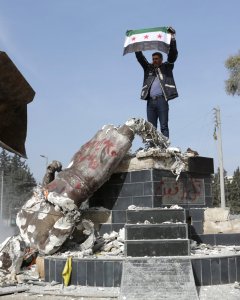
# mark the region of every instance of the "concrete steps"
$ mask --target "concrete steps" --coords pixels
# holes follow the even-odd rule
[[[154,239],[187,239],[188,235],[188,228],[185,223],[181,224],[176,224],[174,223],[170,224],[166,223],[168,224],[151,224],[151,226],[148,225],[150,224],[126,224],[125,227],[125,234],[126,240],[136,240],[147,239],[145,240]]]
[[[153,239],[149,239],[147,240],[129,240],[125,241],[125,255],[128,256],[136,257],[153,256],[185,256],[190,255],[190,250],[189,240],[187,239],[159,239],[151,240]]]
[[[126,212],[127,216],[127,223],[125,226],[125,256],[137,257],[152,256],[185,256],[190,255],[190,243],[188,238],[188,226],[185,222],[185,209],[160,209],[151,209],[129,210]]]

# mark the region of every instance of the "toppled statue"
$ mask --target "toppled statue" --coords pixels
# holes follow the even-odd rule
[[[38,186],[34,191],[32,198],[27,201],[20,210],[17,216],[16,222],[20,230],[18,240],[22,242],[28,247],[35,249],[42,255],[47,255],[55,253],[71,235],[77,225],[82,224],[90,228],[81,216],[81,207],[82,203],[92,196],[94,192],[100,188],[112,175],[131,147],[135,134],[137,134],[141,136],[145,145],[149,140],[161,151],[166,153],[170,142],[148,122],[143,119],[132,118],[119,128],[112,125],[106,125],[100,130],[96,134],[92,139],[82,146],[79,150],[73,157],[69,166],[61,171],[61,164],[56,161],[50,164],[43,181],[43,186]],[[176,169],[179,175],[184,164],[180,154],[174,152],[176,159]],[[93,233],[89,231],[88,240],[81,248],[86,248],[86,245],[93,246],[94,242]],[[22,251],[17,258],[14,254],[11,265],[19,265],[22,255]],[[54,178],[55,171],[59,172],[56,178]]]

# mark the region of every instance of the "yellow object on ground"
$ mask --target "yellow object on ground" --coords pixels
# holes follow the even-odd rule
[[[72,256],[68,257],[63,270],[62,274],[64,285],[64,286],[68,286],[69,284],[70,279],[72,270],[72,257],[70,257]]]

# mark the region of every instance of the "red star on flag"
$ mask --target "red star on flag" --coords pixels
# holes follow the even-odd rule
[[[160,33],[159,35],[158,33],[157,38],[161,39],[161,37],[162,37]]]
[[[132,37],[132,41],[135,41],[136,39],[136,37]]]
[[[150,36],[146,35],[145,34],[144,39],[148,39],[148,37]]]

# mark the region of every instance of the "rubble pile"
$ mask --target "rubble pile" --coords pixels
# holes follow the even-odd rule
[[[192,240],[190,245],[191,249],[191,255],[196,256],[215,256],[213,255],[219,256],[223,256],[236,255],[236,254],[240,255],[240,246],[234,245],[229,246],[221,245],[217,245],[213,246],[208,244],[200,243],[202,244],[197,244],[197,242]]]
[[[117,232],[113,231],[109,234],[105,233],[102,237],[96,237],[94,243],[88,246],[90,247],[83,250],[83,244],[79,245],[79,244],[73,241],[69,241],[64,245],[62,249],[55,254],[58,256],[67,257],[71,256],[77,258],[89,257],[93,258],[109,256],[123,256],[124,248],[124,241],[125,229],[123,228]]]

